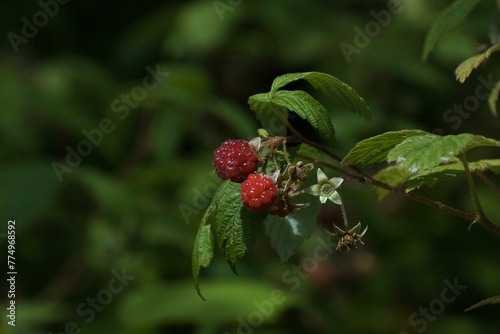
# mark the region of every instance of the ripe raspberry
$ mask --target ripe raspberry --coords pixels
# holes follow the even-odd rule
[[[241,182],[245,181],[248,175],[256,171],[258,160],[258,156],[247,141],[239,139],[240,140],[228,140],[222,143],[221,147],[214,152],[214,156],[213,165],[215,166],[217,175],[225,180],[229,179],[233,182],[241,183]]]
[[[241,186],[240,193],[243,203],[249,210],[256,211],[266,211],[273,205],[276,200],[278,195],[278,191],[271,178],[257,174],[250,174],[245,182]]]
[[[292,208],[291,204],[286,201],[285,199],[282,199],[275,204],[276,209],[273,210],[269,212],[272,215],[276,215],[280,217],[284,217],[291,213],[292,209]]]

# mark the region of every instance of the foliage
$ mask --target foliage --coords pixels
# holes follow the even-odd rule
[[[363,100],[353,89],[338,79],[316,72],[282,75],[274,80],[269,93],[250,96],[249,103],[252,109],[263,121],[264,127],[269,119],[268,113],[274,112],[274,116],[294,135],[275,139],[284,144],[296,141],[317,149],[320,153],[313,158],[300,154],[296,158],[308,159],[318,165],[326,165],[325,159],[332,158],[341,164],[349,166],[350,172],[341,166],[330,168],[363,183],[371,183],[387,192],[379,193],[380,200],[390,191],[405,194],[423,185],[431,186],[446,179],[456,177],[460,171],[466,174],[478,211],[477,215],[472,215],[427,199],[420,201],[437,207],[447,212],[467,218],[473,217],[473,223],[481,223],[499,233],[500,227],[492,223],[485,215],[477,199],[470,172],[483,172],[499,166],[499,159],[468,162],[464,155],[471,149],[481,147],[500,147],[500,142],[483,136],[465,133],[457,135],[440,136],[419,130],[392,131],[360,141],[342,160],[334,154],[334,140],[331,126],[332,122],[322,104],[303,91],[277,91],[280,87],[294,80],[311,77],[328,79],[320,82],[313,81],[315,87],[332,96],[343,96],[344,105],[364,107]],[[219,247],[235,272],[236,261],[245,254],[250,238],[244,238],[249,232],[253,236],[264,216],[259,214],[261,220],[253,218],[252,211],[244,208],[238,192],[239,184],[226,181],[217,191],[200,224],[193,252],[193,274],[197,291],[200,268],[208,266],[213,254],[213,243],[208,219],[214,219]],[[266,231],[282,260],[287,260],[294,250],[298,249],[302,241],[312,234],[311,225],[300,220],[318,214],[318,210],[312,210],[308,203],[299,209],[300,215],[287,214],[285,219],[266,218]],[[333,181],[331,187],[334,191],[339,188],[343,180],[339,178],[329,180],[318,167],[318,184],[297,192],[294,187],[289,194],[287,188],[283,189],[284,197],[305,192],[319,197],[322,204],[335,193],[334,203],[342,206],[344,225],[348,226],[344,205],[336,191],[323,194],[323,185]],[[292,111],[311,124],[326,139],[327,147],[304,137],[286,120]],[[384,161],[397,164],[386,168],[372,178],[355,165],[367,166]],[[335,227],[341,234],[335,234],[339,239],[339,249],[343,244],[356,245],[342,238],[355,238],[360,228],[360,224],[348,232]],[[285,174],[292,168],[299,168],[299,163],[288,163],[282,174],[276,165],[273,176]],[[269,143],[268,131],[264,128],[258,134],[265,134],[264,138],[257,137],[259,142]],[[271,142],[271,149],[265,156],[264,167],[273,149],[278,145]],[[407,183],[411,184],[410,188],[395,188]],[[366,106],[363,115],[371,117]],[[282,154],[289,161],[288,154],[284,148]],[[298,238],[290,239],[291,231]],[[329,94],[328,88],[339,92]],[[262,167],[261,173],[266,173],[266,168]],[[280,184],[280,175],[275,184]],[[286,183],[293,181],[291,176]]]

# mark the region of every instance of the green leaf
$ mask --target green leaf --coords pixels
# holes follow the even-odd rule
[[[480,64],[491,56],[492,53],[500,50],[500,43],[496,43],[484,52],[480,54],[474,56],[464,61],[456,68],[455,72],[456,78],[459,82],[463,83],[470,75],[473,70],[479,67]],[[494,90],[491,94],[493,95]],[[498,96],[498,91],[497,94]],[[496,97],[495,100],[496,102]]]
[[[335,133],[329,116],[324,106],[310,95],[303,91],[297,90],[295,91],[280,91],[275,94],[272,99],[272,102],[279,106],[286,108],[289,110],[294,112],[302,118],[308,121],[314,128],[318,130],[319,134],[327,141],[330,146],[334,146],[335,142]]]
[[[202,218],[195,240],[192,258],[192,273],[195,284],[195,288],[199,296],[203,299],[199,286],[199,274],[201,267],[207,268],[212,260],[214,243],[211,228],[211,224],[207,224],[208,219],[213,220],[213,216],[216,205],[209,207]]]
[[[500,303],[500,295],[497,296],[485,299],[478,303],[473,305],[463,311],[466,312],[472,310],[476,308],[484,306],[489,304],[491,305],[495,304]]]
[[[286,135],[286,131],[287,129],[286,124],[282,121],[287,119],[288,115],[288,111],[284,108],[280,108],[272,103],[269,97],[269,93],[259,93],[261,94],[256,94],[250,97],[248,101],[250,107],[255,113],[257,118],[261,123],[263,128],[267,130],[270,135],[275,136],[282,136]],[[280,111],[281,118],[276,114]]]
[[[243,205],[239,192],[240,184],[226,181],[219,189],[213,201],[217,206],[215,214],[215,226],[218,245],[232,269],[236,274],[236,266],[237,260],[245,254],[247,250],[247,246],[255,239],[256,232],[261,229],[261,224],[265,217],[266,213],[253,212],[246,209]]]
[[[335,102],[347,110],[361,116],[367,120],[371,120],[371,113],[369,108],[365,101],[352,87],[335,77],[328,74],[317,72],[304,72],[300,73],[293,73],[280,76],[275,79],[272,84],[270,94],[272,96],[277,93],[280,88],[294,81],[303,79],[310,83],[314,88],[320,90]]]
[[[337,160],[333,158],[313,147],[306,144],[301,144],[297,153],[297,158],[295,162],[301,161],[314,163],[315,160],[320,160],[324,162],[333,164],[337,164]]]
[[[422,58],[426,60],[438,42],[444,35],[457,27],[468,15],[479,2],[481,0],[456,0],[440,14],[438,18],[434,22],[425,40]]]
[[[284,218],[272,215],[269,215],[264,222],[265,232],[270,238],[272,246],[276,249],[280,259],[284,262],[299,249],[305,239],[309,238],[315,230],[316,226],[316,217],[319,213],[320,207],[320,203],[317,199],[313,199],[308,207],[296,210]],[[299,200],[304,197],[306,196],[299,196]]]
[[[406,183],[407,191],[411,191],[424,185],[431,186],[440,181],[455,177],[464,172],[464,167],[462,161],[435,167],[427,171],[425,171],[417,175],[409,177]],[[470,172],[481,172],[500,167],[500,159],[486,159],[468,163]]]
[[[395,187],[399,186],[405,183],[412,174],[406,170],[401,168],[397,166],[392,165],[378,172],[374,177],[374,179],[385,183]],[[375,192],[376,190],[378,197],[379,202],[386,197],[390,192],[387,190],[379,187],[375,187]]]
[[[427,132],[416,130],[403,130],[401,131],[393,131],[384,133],[364,140],[357,143],[355,146],[342,161],[343,164],[358,164],[366,166],[372,165],[372,164],[385,161],[389,152],[397,145],[409,138],[415,136],[420,136],[428,133]]]
[[[496,84],[492,90],[489,98],[488,101],[490,109],[494,116],[497,116],[497,104],[498,96],[500,92],[500,81],[496,83]]]
[[[430,169],[441,164],[446,164],[455,160],[455,157],[461,152],[465,152],[473,148],[489,146],[500,147],[500,142],[495,140],[476,135],[466,133],[458,135],[439,136],[431,134],[416,136],[408,138],[391,150],[388,155],[388,162],[392,162],[396,161],[400,167],[408,170],[413,174],[421,173],[425,170]]]

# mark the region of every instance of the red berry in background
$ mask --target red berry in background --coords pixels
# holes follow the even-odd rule
[[[253,211],[266,211],[273,205],[276,200],[278,195],[278,191],[272,179],[266,176],[263,176],[259,174],[249,174],[245,182],[242,183],[240,190],[240,194],[245,207]]]
[[[280,217],[284,217],[291,213],[292,209],[292,206],[284,199],[282,199],[275,204],[276,207],[277,208],[269,212],[272,215],[276,215]]]
[[[239,139],[240,140],[228,140],[223,142],[221,146],[214,153],[214,157],[213,164],[216,170],[218,176],[225,180],[229,179],[233,182],[241,183],[241,182],[245,181],[248,175],[254,173],[257,169],[258,165],[258,156],[247,141]]]

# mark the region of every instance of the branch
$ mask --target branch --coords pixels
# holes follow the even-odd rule
[[[385,189],[393,193],[401,195],[419,202],[428,206],[430,206],[453,215],[472,221],[478,221],[478,216],[447,205],[438,201],[435,201],[412,192],[406,192],[406,188],[395,187],[383,182],[374,179],[363,172],[358,174],[354,174],[340,167],[334,166],[328,163],[303,155],[298,155],[303,158],[307,159],[325,167],[336,171],[358,181],[358,182],[371,185]],[[494,224],[490,220],[482,221],[482,223],[488,228],[496,232],[500,232],[500,227]],[[320,150],[324,153],[327,154],[338,161],[335,157],[331,156],[326,150]],[[352,169],[359,169],[359,167],[353,166],[348,166]]]

